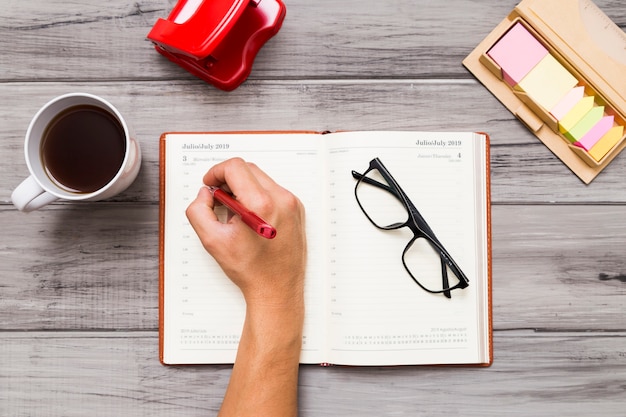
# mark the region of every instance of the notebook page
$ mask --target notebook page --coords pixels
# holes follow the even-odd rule
[[[464,363],[479,361],[483,331],[478,322],[483,322],[478,306],[485,295],[487,276],[484,246],[475,244],[479,227],[476,210],[474,202],[474,173],[477,168],[473,157],[473,133],[348,132],[329,135],[327,140],[330,155],[329,168],[333,182],[329,192],[331,199],[331,222],[334,226],[329,243],[330,249],[331,303],[330,307],[332,363],[355,365],[378,365]],[[351,169],[363,174],[374,157],[379,157],[418,209],[436,235],[470,280],[469,288],[453,291],[451,299],[425,292],[412,281],[402,264],[402,251],[414,234],[407,228],[394,231],[380,231],[369,222],[357,204],[354,194],[355,182],[351,175]],[[435,271],[439,267],[439,258],[433,258]]]
[[[325,315],[325,286],[321,280],[326,274],[325,254],[323,215],[324,210],[323,163],[318,148],[321,142],[317,134],[168,134],[166,141],[166,200],[165,213],[164,362],[169,363],[230,363],[234,361],[245,313],[245,304],[239,290],[224,274],[219,266],[205,251],[186,218],[185,211],[202,185],[202,178],[209,167],[221,161],[237,156],[255,163],[284,187],[298,196],[306,207],[308,250],[307,280],[305,285],[306,309],[302,361],[316,363],[324,361],[320,355],[325,345],[324,319]]]

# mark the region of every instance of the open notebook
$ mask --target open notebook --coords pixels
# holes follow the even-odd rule
[[[491,272],[489,162],[489,141],[487,135],[473,133],[381,132],[370,131],[321,134],[294,132],[166,133],[161,137],[160,358],[164,364],[233,363],[245,313],[245,304],[237,287],[229,281],[212,257],[205,252],[185,216],[185,209],[198,193],[204,173],[215,163],[236,156],[253,162],[302,200],[307,214],[308,262],[305,289],[306,314],[301,362],[316,364],[371,365],[444,364],[490,364],[492,360],[491,327]],[[356,182],[350,171],[365,172],[371,159],[379,157],[415,205],[469,280],[468,288],[453,290],[451,298],[426,292],[412,281],[402,264],[402,251],[414,234],[407,228],[383,232],[370,223],[357,204],[354,191]]]

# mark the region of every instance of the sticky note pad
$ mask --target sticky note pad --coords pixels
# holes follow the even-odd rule
[[[514,88],[525,92],[533,101],[541,106],[548,111],[553,108],[566,94],[578,84],[578,80],[561,64],[551,55],[546,55]]]
[[[486,54],[502,69],[502,74],[505,81],[511,86],[517,85],[548,53],[547,49],[520,23],[516,23]]]
[[[558,121],[562,119],[584,96],[584,86],[578,86],[569,91],[555,106],[551,111],[550,109],[550,114]]]
[[[615,126],[608,131],[589,151],[589,154],[598,162],[619,142],[623,135],[624,130],[624,126]]]
[[[572,128],[563,134],[571,141],[575,142],[581,139],[587,133],[601,120],[604,115],[604,106],[596,106],[591,109],[586,115],[582,117],[578,123]]]
[[[614,121],[614,116],[605,116],[594,126],[579,140],[574,144],[588,151],[613,127]]]
[[[594,104],[594,96],[586,96],[577,103],[559,122],[559,129],[561,133],[565,133],[574,127],[592,108]]]

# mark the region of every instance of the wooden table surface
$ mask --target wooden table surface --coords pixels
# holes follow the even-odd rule
[[[300,416],[626,416],[626,154],[621,155],[587,187],[461,66],[462,59],[514,8],[516,0],[385,0],[287,0],[287,15],[280,33],[260,51],[249,80],[231,93],[222,92],[197,79],[158,55],[145,37],[158,17],[167,17],[175,0],[71,0],[3,0],[0,12],[0,159],[0,416],[207,416],[217,412],[230,374],[230,366],[163,367],[158,360],[158,137],[165,131],[254,130],[482,130],[491,134],[493,246],[493,311],[495,363],[489,368],[437,367],[359,368],[302,366],[300,381]],[[128,190],[110,201],[79,204],[59,202],[27,215],[17,211],[10,202],[10,193],[28,174],[23,154],[24,133],[33,114],[53,96],[80,90],[100,95],[117,106],[136,130],[144,160],[138,179]],[[626,11],[622,0],[597,0],[599,6],[624,30]]]

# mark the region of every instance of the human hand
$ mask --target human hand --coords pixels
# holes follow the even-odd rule
[[[233,193],[241,204],[256,213],[276,228],[276,237],[269,239],[259,236],[237,216],[230,217],[225,224],[220,221],[214,212],[215,200],[207,187],[202,188],[185,213],[205,248],[216,260],[232,281],[241,289],[247,305],[246,317],[231,378],[219,415],[224,416],[254,416],[258,415],[289,416],[297,415],[297,384],[304,315],[304,279],[306,259],[306,243],[303,206],[295,196],[277,184],[258,167],[239,158],[234,158],[213,166],[203,178],[204,185],[221,187]]]
[[[254,307],[291,308],[295,303],[302,304],[306,252],[306,243],[303,205],[294,195],[279,185],[258,167],[239,158],[233,158],[213,166],[203,178],[204,185],[223,187],[233,193],[238,202],[256,213],[276,228],[277,236],[270,240],[259,236],[253,231],[237,216],[230,217],[226,223],[221,223],[214,212],[215,202],[208,188],[202,188],[185,213],[206,250],[211,254],[229,277],[241,290],[249,308]]]

